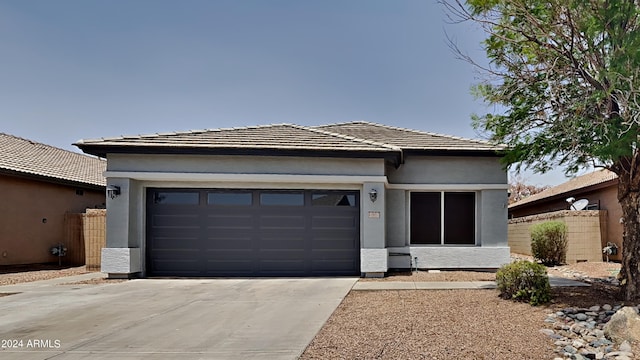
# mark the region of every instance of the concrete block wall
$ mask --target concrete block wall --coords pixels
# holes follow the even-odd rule
[[[83,228],[85,243],[85,258],[87,270],[94,271],[99,271],[101,266],[101,251],[106,245],[106,209],[88,209],[83,215]]]
[[[584,261],[603,261],[601,236],[603,231],[607,231],[601,225],[601,219],[606,217],[606,210],[585,210],[579,211],[564,210],[553,212],[510,219],[508,225],[508,242],[512,252],[527,255],[531,255],[531,244],[530,229],[532,225],[548,221],[561,221],[567,224],[568,229],[567,236],[568,245],[567,258],[567,263],[574,263]]]

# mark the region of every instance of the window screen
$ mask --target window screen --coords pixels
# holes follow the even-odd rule
[[[441,244],[441,192],[415,192],[411,194],[411,244]]]
[[[475,245],[475,238],[476,196],[475,192],[412,192],[410,200],[410,223],[410,240],[412,244],[443,245]]]

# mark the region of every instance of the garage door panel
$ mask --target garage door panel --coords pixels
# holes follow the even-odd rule
[[[157,237],[152,240],[151,245],[154,251],[173,250],[188,251],[188,249],[198,249],[201,240],[197,237],[190,237],[192,238],[184,237],[179,238],[173,237]],[[197,252],[197,250],[193,250],[191,251]]]
[[[279,250],[281,251],[297,249],[304,249],[306,245],[305,237],[301,236],[296,237],[287,237],[265,238],[261,238],[258,245],[260,249],[267,250]]]
[[[170,260],[156,258],[152,261],[151,265],[154,275],[161,276],[197,276],[201,267],[197,260],[191,259],[185,259],[181,260],[175,259],[168,259]]]
[[[301,230],[305,229],[306,223],[306,218],[301,215],[270,215],[266,216],[259,216],[259,225],[261,229],[273,229],[280,230],[297,229]]]
[[[357,226],[358,219],[354,216],[350,215],[343,216],[314,216],[312,219],[312,229],[350,229],[355,230]]]
[[[257,252],[257,256],[262,260],[267,260],[271,261],[276,260],[285,260],[290,261],[296,260],[304,261],[305,249],[261,249]]]
[[[245,257],[243,258],[240,257],[236,258],[217,259],[213,258],[206,261],[206,267],[207,271],[253,271],[253,267],[254,261],[251,259]]]
[[[204,246],[204,250],[209,252],[210,254],[219,251],[235,250],[239,251],[250,252],[252,251],[252,244],[253,240],[251,238],[241,237],[226,237],[224,238],[209,239]]]
[[[356,261],[353,258],[349,259],[345,259],[323,260],[312,260],[312,272],[332,273],[336,275],[344,275],[344,273],[347,273],[353,269],[353,267],[357,265]]]
[[[185,238],[199,238],[201,233],[201,228],[197,227],[153,227],[152,230],[153,232],[152,236],[155,238],[178,238],[176,239]]]
[[[194,214],[194,215],[168,215],[154,215],[151,219],[151,225],[154,227],[169,227],[192,228],[200,228],[200,223],[199,216]]]
[[[254,228],[254,220],[253,216],[249,215],[217,215],[213,216],[208,216],[206,222],[207,228],[212,229],[218,230],[225,229],[242,230],[243,229],[248,230]]]
[[[147,269],[150,276],[297,276],[352,275],[359,274],[359,228],[360,216],[358,191],[312,191],[235,190],[213,189],[162,190],[148,189],[147,194]],[[168,193],[195,193],[199,196],[175,197],[175,201],[187,199],[192,203],[176,205],[153,202],[158,190],[163,197]]]
[[[199,251],[195,249],[159,249],[155,248],[153,251],[155,259],[163,260],[165,261],[174,259],[180,261],[186,261],[190,262],[193,261],[197,261],[198,257]]]
[[[347,250],[333,249],[313,249],[312,251],[314,255],[314,260],[321,260],[325,261],[334,260],[353,260],[354,251]]]
[[[292,276],[297,275],[302,275],[307,272],[306,265],[306,261],[302,259],[279,259],[275,260],[261,259],[258,263],[258,271],[264,275],[270,275],[274,276],[279,275],[288,275]]]
[[[344,251],[353,251],[354,247],[354,238],[345,237],[341,238],[337,237],[317,237],[312,240],[312,249],[317,250],[329,250],[334,249]]]

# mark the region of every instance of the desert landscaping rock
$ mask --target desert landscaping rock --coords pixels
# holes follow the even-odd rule
[[[631,344],[625,340],[621,340],[618,345],[608,337],[610,333],[605,330],[612,319],[611,310],[604,309],[614,309],[619,310],[613,316],[622,319],[622,315],[627,319],[632,312],[637,318],[638,307],[623,307],[606,304],[601,306],[593,306],[587,309],[567,308],[554,313],[548,314],[545,323],[552,326],[539,331],[553,340],[556,347],[555,352],[562,356],[555,359],[608,359],[621,360],[635,358]]]
[[[637,307],[623,307],[615,313],[604,327],[604,331],[607,337],[619,343],[623,343],[625,341],[629,341],[633,342],[640,341],[640,318]]]

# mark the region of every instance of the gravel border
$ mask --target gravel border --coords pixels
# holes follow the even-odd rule
[[[619,269],[621,264],[592,262],[559,266],[548,269],[549,275],[593,283],[590,287],[552,288],[553,301],[545,306],[533,307],[528,304],[500,299],[496,290],[413,290],[350,292],[304,352],[301,359],[544,359],[563,358],[553,340],[539,330],[550,327],[545,321],[549,314],[568,308],[588,308],[595,305],[609,304],[624,305],[617,297],[617,287],[597,280],[610,279]],[[393,274],[383,279],[359,279],[361,281],[495,281],[495,273],[470,271],[443,271],[437,272],[416,271]],[[632,344],[633,353],[639,354],[639,344]],[[517,255],[512,259],[533,259]]]
[[[44,264],[37,264],[33,265],[0,266],[0,286],[31,282],[35,281],[52,279],[89,273],[92,271],[87,271],[85,266],[73,267],[60,267],[56,265]]]

